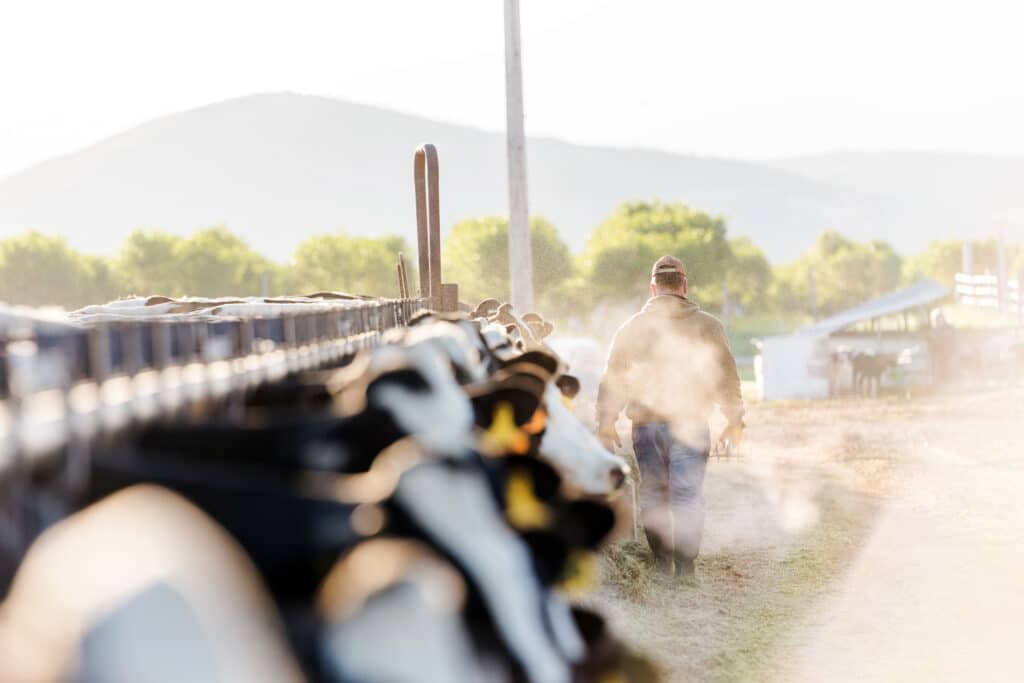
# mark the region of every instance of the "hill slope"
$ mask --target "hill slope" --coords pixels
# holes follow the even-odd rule
[[[182,232],[221,223],[245,236],[258,250],[283,261],[307,235],[342,229],[358,234],[401,233],[412,242],[415,234],[411,160],[413,147],[426,140],[437,144],[441,158],[442,223],[446,227],[463,218],[507,211],[504,135],[436,122],[339,100],[283,93],[254,95],[160,118],[73,154],[40,164],[0,181],[0,237],[32,229],[67,235],[76,246],[94,251],[111,251],[133,227],[153,227]],[[683,200],[728,218],[731,234],[752,236],[774,260],[789,259],[807,246],[821,230],[833,225],[858,238],[887,238],[903,249],[917,249],[933,236],[962,227],[963,222],[950,222],[927,201],[897,189],[882,196],[796,162],[772,165],[675,155],[652,151],[585,147],[547,139],[532,139],[529,148],[531,210],[552,220],[573,249],[581,249],[590,231],[621,201],[631,199]]]
[[[891,151],[887,152],[837,152],[774,162],[772,166],[831,186],[845,192],[855,192],[882,204],[898,202],[908,197],[917,216],[935,215],[935,230],[955,230],[959,235],[990,236],[1001,230],[1018,240],[1024,238],[1024,158],[1009,156],[990,156],[942,152]],[[914,216],[907,216],[912,223]]]

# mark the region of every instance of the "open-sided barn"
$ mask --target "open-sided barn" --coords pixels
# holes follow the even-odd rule
[[[919,376],[929,371],[928,348],[930,339],[934,336],[930,321],[930,308],[948,296],[949,289],[937,282],[925,279],[784,335],[771,336],[758,340],[759,353],[755,359],[755,371],[759,397],[766,400],[823,398],[855,389],[853,361],[858,355],[877,358],[903,356],[904,365]]]

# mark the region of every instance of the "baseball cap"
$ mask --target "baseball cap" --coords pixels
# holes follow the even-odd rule
[[[684,265],[681,260],[669,255],[665,255],[658,259],[653,265],[651,273],[652,277],[658,274],[671,273],[678,273],[685,276],[686,273]]]

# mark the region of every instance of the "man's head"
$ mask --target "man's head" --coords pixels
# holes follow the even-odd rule
[[[654,296],[669,294],[684,296],[688,293],[688,282],[684,265],[680,259],[667,255],[658,259],[652,267],[651,280],[651,291]]]

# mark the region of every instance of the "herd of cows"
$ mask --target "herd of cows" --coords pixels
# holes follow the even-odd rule
[[[630,478],[628,469],[570,410],[580,383],[544,340],[552,326],[537,315],[518,316],[509,305],[487,299],[472,312],[453,314],[424,311],[385,333],[374,347],[325,366],[296,372],[199,411],[147,423],[105,444],[89,463],[87,500],[80,510],[46,530],[26,552],[0,610],[0,680],[56,680],[423,681],[653,681],[658,676],[649,662],[617,640],[600,614],[571,602],[598,579],[597,552],[616,527],[615,501]],[[76,324],[172,316],[272,316],[311,299],[215,300],[148,298],[89,307],[71,315]]]

